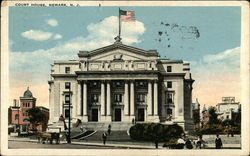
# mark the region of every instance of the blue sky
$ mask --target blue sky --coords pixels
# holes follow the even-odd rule
[[[191,70],[196,81],[197,90],[195,93],[194,98],[198,97],[203,103],[207,103],[208,96],[202,100],[202,96],[213,91],[209,90],[205,87],[203,91],[199,91],[199,85],[212,84],[220,88],[227,86],[235,85],[227,94],[238,97],[239,88],[235,86],[238,85],[239,76],[228,75],[227,77],[231,77],[227,84],[224,78],[218,80],[218,73],[233,73],[239,74],[240,31],[241,7],[165,7],[120,7],[124,10],[135,10],[136,24],[130,23],[122,23],[122,36],[124,43],[133,46],[147,50],[150,49],[156,49],[160,54],[162,58],[177,59],[182,59],[191,63]],[[10,86],[15,90],[26,88],[26,85],[36,86],[40,85],[46,90],[50,69],[50,65],[56,59],[77,59],[77,55],[78,50],[92,50],[113,43],[118,31],[117,17],[118,13],[118,7],[10,7],[9,12],[10,65]],[[224,95],[214,95],[214,101],[207,104],[212,105]],[[40,98],[42,103],[47,103],[46,99],[47,95]],[[13,91],[14,96],[20,96],[20,93]],[[222,85],[217,82],[223,81]],[[17,81],[16,77],[21,77]]]

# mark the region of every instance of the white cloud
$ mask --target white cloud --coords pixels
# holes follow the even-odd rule
[[[223,52],[216,54],[212,55],[208,55],[203,58],[204,62],[208,63],[222,61],[228,60],[232,60],[236,59],[239,60],[238,57],[239,57],[240,47],[237,47],[233,49],[229,49]]]
[[[46,20],[47,24],[53,27],[59,26],[58,25],[58,21],[55,19],[48,19],[50,20]]]
[[[90,31],[88,35],[84,37],[82,36],[76,37],[63,43],[61,43],[54,47],[49,49],[41,49],[33,51],[16,51],[10,53],[10,71],[13,73],[21,71],[25,73],[26,72],[30,72],[37,75],[49,75],[50,69],[50,64],[52,64],[54,60],[61,60],[78,59],[77,54],[79,50],[92,50],[114,43],[114,38],[118,33],[118,18],[114,16],[106,18],[99,23],[93,23],[87,26],[87,30]],[[137,21],[134,23],[127,23],[123,24],[122,29],[123,34],[122,36],[124,43],[129,44],[136,43],[140,42],[139,37],[144,33],[145,29],[143,23]],[[27,37],[34,39],[39,40],[51,38],[58,39],[61,37],[59,33],[54,35],[51,33],[33,30],[29,30],[29,31],[22,33]]]
[[[53,39],[58,40],[62,38],[62,35],[60,34],[55,34],[53,37]]]
[[[107,18],[106,18],[99,23],[95,24],[92,23],[86,27],[89,32],[90,33],[89,38],[94,38],[98,40],[106,40],[111,42],[114,41],[114,36],[115,38],[118,34],[118,18],[115,16],[111,16]],[[141,36],[145,31],[146,30],[143,23],[138,21],[134,21],[136,22],[122,22],[121,29],[121,34],[122,42],[126,44],[129,44],[136,43],[140,42],[139,38],[140,34]]]
[[[52,33],[48,32],[46,32],[39,30],[27,30],[29,31],[22,32],[21,35],[25,38],[33,40],[40,41],[48,40],[50,37],[51,39]]]

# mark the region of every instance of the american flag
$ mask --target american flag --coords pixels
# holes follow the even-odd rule
[[[135,22],[135,16],[134,11],[124,11],[123,13],[122,11],[121,17],[121,21],[124,22]]]

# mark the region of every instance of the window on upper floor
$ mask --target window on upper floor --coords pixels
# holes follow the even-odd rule
[[[114,87],[120,88],[123,87],[124,84],[123,81],[116,81],[114,82],[113,83]]]
[[[71,83],[69,82],[65,82],[65,89],[70,89],[71,87]]]
[[[137,102],[145,102],[146,100],[146,95],[143,93],[138,93],[137,96]]]
[[[172,72],[172,66],[167,66],[167,72]]]
[[[114,102],[122,102],[122,94],[114,94]]]
[[[19,119],[19,115],[17,113],[15,116],[15,120],[18,120]]]
[[[70,67],[65,67],[65,73],[70,73]]]
[[[139,81],[137,82],[136,83],[136,87],[145,88],[147,87],[147,82],[145,81]]]
[[[166,92],[166,103],[168,104],[172,104],[174,100],[174,93],[172,92]]]
[[[68,94],[65,94],[65,103],[68,104],[70,103],[70,94],[66,93]]]
[[[172,81],[168,81],[167,84],[167,88],[172,88]]]

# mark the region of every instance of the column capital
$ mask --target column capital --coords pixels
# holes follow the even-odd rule
[[[134,83],[136,81],[133,79],[129,79],[131,80],[127,80]]]
[[[159,81],[160,80],[156,79],[152,81],[155,83],[158,83]]]
[[[82,83],[87,83],[89,81],[87,80],[82,80],[81,79]]]
[[[77,83],[80,84],[82,83],[82,80],[77,80]]]

